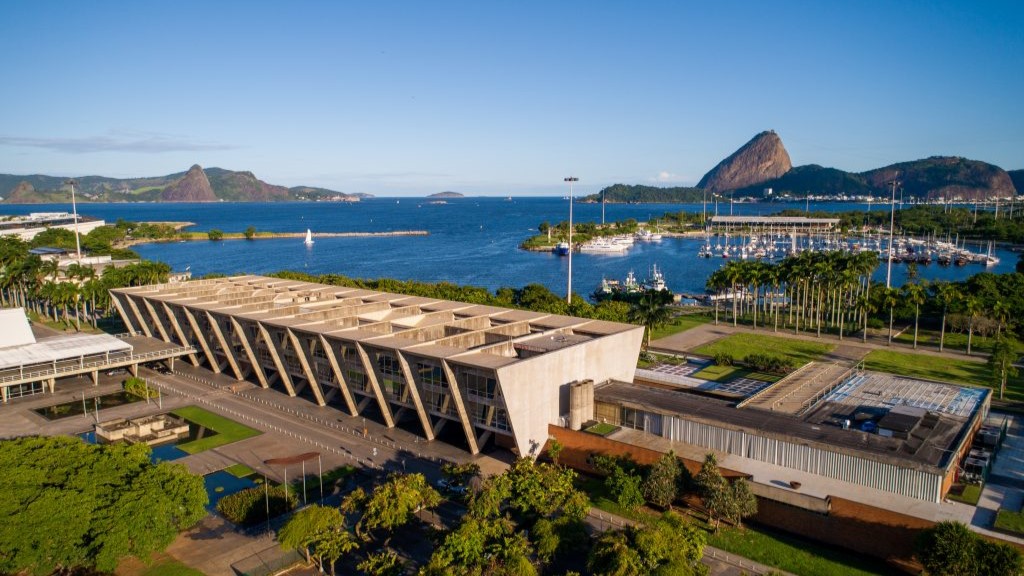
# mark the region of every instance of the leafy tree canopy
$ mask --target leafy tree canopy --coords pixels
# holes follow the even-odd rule
[[[4,471],[5,498],[0,499],[0,515],[6,519],[0,526],[0,573],[24,572],[41,575],[63,570],[88,569],[111,572],[123,557],[133,556],[145,559],[152,553],[165,549],[179,532],[192,526],[205,516],[208,499],[202,479],[189,473],[183,465],[169,463],[151,464],[146,445],[92,445],[70,437],[24,437],[0,442],[0,470]]]

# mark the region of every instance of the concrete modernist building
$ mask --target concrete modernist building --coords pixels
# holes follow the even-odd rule
[[[548,424],[564,424],[569,416],[569,386],[584,381],[632,380],[644,328],[631,325],[359,289],[256,276],[235,277],[112,290],[113,301],[129,329],[202,351],[189,357],[193,363],[293,395],[302,395],[321,405],[335,404],[351,415],[378,418],[389,427],[403,420],[432,441],[446,426],[459,428],[467,450],[476,454],[488,439],[525,455],[539,450],[548,438]]]

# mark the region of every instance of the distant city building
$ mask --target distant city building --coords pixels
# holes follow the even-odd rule
[[[30,214],[26,216],[0,216],[0,235],[15,235],[23,240],[30,241],[38,234],[50,228],[60,228],[75,231],[75,215],[65,212],[40,212]],[[105,225],[105,221],[79,215],[77,228],[80,234],[84,235],[95,229]]]

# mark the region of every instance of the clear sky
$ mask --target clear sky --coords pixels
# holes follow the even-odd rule
[[[715,164],[763,129],[777,130],[796,165],[813,163],[859,171],[933,155],[959,155],[1013,169],[1024,168],[1024,7],[1019,1],[693,2],[503,2],[479,0],[469,2],[49,1],[10,0],[0,4],[0,173],[135,177],[181,172],[193,164],[251,171],[267,182],[291,186],[303,184],[381,195],[420,195],[449,189],[471,195],[563,194],[565,175],[579,176],[578,192],[591,193],[610,183],[692,185]]]

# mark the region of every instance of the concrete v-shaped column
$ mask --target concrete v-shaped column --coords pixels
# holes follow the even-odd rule
[[[309,351],[295,333],[290,329],[286,329],[287,334],[294,349],[297,357],[309,383],[320,406],[327,405],[323,393],[316,378],[316,375],[312,369],[309,359]]]
[[[256,324],[265,343],[266,343],[272,359],[275,365],[278,375],[290,396],[295,397],[296,393],[285,365],[280,356],[279,345],[263,325],[263,324],[257,321]]]
[[[460,419],[471,453],[475,455],[479,453],[479,449],[472,424],[468,416],[454,372],[446,360],[442,360],[441,363],[446,380],[448,381],[449,393],[452,399],[455,403],[457,413]]]
[[[181,344],[184,346],[192,346],[192,343],[186,338],[183,330],[178,321],[177,316],[166,302],[162,303],[166,315],[170,320],[172,328],[177,335]],[[193,366],[199,366],[199,359],[195,353],[191,353],[187,355]]]
[[[215,318],[211,312],[206,311],[206,317],[212,328],[215,336],[220,346],[226,357],[228,363],[235,375],[236,379],[240,381],[244,379],[235,357],[233,348],[225,337],[220,326],[220,322]]]
[[[199,341],[204,353],[214,372],[219,373],[221,372],[219,364],[213,354],[211,349],[194,316],[184,305],[181,309],[189,323],[195,337]]]
[[[123,304],[120,300],[120,296],[113,293],[110,293],[111,300],[129,331],[133,333],[139,331],[135,326],[125,308]]]
[[[239,336],[241,343],[250,363],[253,372],[255,373],[260,384],[264,388],[269,388],[269,384],[262,366],[259,362],[252,345],[249,341],[248,333],[238,321],[234,318],[230,316],[230,321],[234,327],[235,333]]]
[[[135,316],[142,331],[147,337],[152,337],[152,333],[150,329],[141,314],[136,304],[131,296],[126,295],[126,299]]]
[[[166,342],[170,342],[171,340],[164,326],[151,302],[147,299],[143,299],[143,303],[147,310],[163,340]]]
[[[424,430],[425,438],[429,441],[434,440],[434,434],[429,417],[425,410],[409,364],[402,354],[396,349],[395,354],[398,360],[406,382],[406,388],[409,392]]]
[[[349,412],[353,416],[358,415],[358,412],[346,379],[345,379],[334,351],[333,347],[324,335],[320,334],[319,339],[339,386],[339,388]]]
[[[390,406],[383,394],[376,376],[376,372],[365,350],[360,343],[356,342],[355,345],[357,351],[363,364],[364,371],[376,397],[386,424],[390,428],[395,427],[394,418]]]

